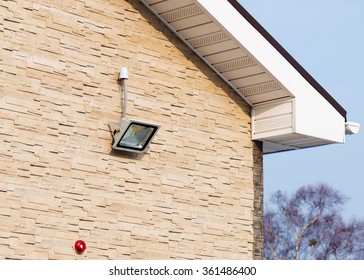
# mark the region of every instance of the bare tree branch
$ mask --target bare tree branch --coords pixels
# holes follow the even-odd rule
[[[340,213],[342,207],[347,200],[346,197],[336,190],[325,184],[319,184],[314,186],[305,186],[298,189],[295,193],[290,196],[280,191],[273,194],[268,210],[266,210],[264,218],[265,228],[265,246],[264,250],[266,259],[364,259],[364,220],[354,220],[349,222],[345,222]]]

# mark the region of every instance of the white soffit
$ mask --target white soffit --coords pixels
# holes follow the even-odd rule
[[[281,48],[279,44],[273,39],[269,40],[257,27],[262,28],[255,20],[242,15],[242,11],[247,12],[234,0],[139,0],[150,10],[184,42],[248,103],[252,108],[252,138],[264,142],[264,153],[269,153],[344,142],[346,112],[310,75],[287,54],[272,44],[272,40]]]

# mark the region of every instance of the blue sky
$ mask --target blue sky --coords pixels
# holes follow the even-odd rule
[[[348,120],[361,123],[362,129],[358,135],[347,136],[345,145],[339,144],[290,152],[268,155],[264,157],[264,170],[265,196],[266,200],[275,190],[283,190],[294,191],[300,186],[322,182],[326,183],[338,189],[350,199],[346,204],[344,211],[346,218],[354,216],[364,218],[364,105],[364,15],[364,1],[360,0],[282,0],[278,1],[256,0],[240,0],[240,2],[291,55],[348,111]]]

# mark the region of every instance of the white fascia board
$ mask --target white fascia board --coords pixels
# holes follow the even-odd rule
[[[211,18],[215,19],[215,22],[221,26],[226,33],[230,34],[231,38],[234,39],[239,46],[246,50],[256,61],[264,69],[276,80],[280,83],[294,96],[299,93],[301,84],[306,84],[312,87],[302,76],[255,28],[231,5],[226,1],[196,0],[194,1],[199,4],[201,9],[205,11]]]
[[[239,46],[246,50],[256,61],[264,69],[287,90],[296,100],[296,125],[295,132],[317,137],[339,143],[344,143],[345,139],[345,120],[329,102],[294,68],[278,51],[273,45],[269,42],[231,5],[226,1],[195,0],[205,12],[233,38]]]
[[[305,96],[297,96],[295,104],[296,104],[295,110],[296,118],[296,132],[302,134],[324,139],[338,143],[345,143],[345,118],[328,102],[321,95],[316,93],[313,89],[305,91]]]

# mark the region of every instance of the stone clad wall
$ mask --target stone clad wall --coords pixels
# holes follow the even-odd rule
[[[16,0],[1,2],[0,9],[0,258],[23,259],[219,259],[250,259],[254,257],[254,185],[257,185],[253,170],[261,165],[261,154],[253,156],[253,144],[250,137],[250,109],[200,60],[191,52],[137,1],[87,1]],[[120,120],[122,110],[119,87],[116,82],[119,70],[123,65],[129,68],[129,91],[128,116],[157,123],[162,125],[147,153],[139,156],[112,151],[108,122]],[[71,247],[77,239],[85,240],[88,247],[85,254],[78,256]]]

